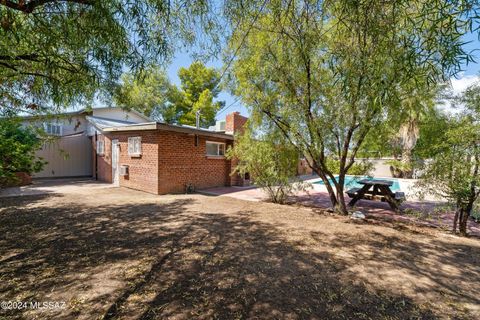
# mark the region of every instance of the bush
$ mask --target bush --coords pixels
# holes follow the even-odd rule
[[[227,157],[231,159],[234,158],[240,160],[233,173],[243,174],[248,173],[255,184],[263,189],[269,197],[270,201],[277,203],[285,203],[289,195],[296,191],[305,189],[307,185],[295,178],[297,166],[299,159],[298,152],[286,143],[282,143],[282,139],[277,136],[271,135],[265,135],[262,140],[257,140],[253,139],[250,133],[247,132],[238,138],[233,149],[230,149],[227,153]]]
[[[16,182],[17,179],[15,174],[19,172],[24,172],[30,174],[41,171],[45,163],[42,159],[37,159],[34,152],[41,147],[42,142],[34,130],[30,128],[24,128],[17,120],[11,119],[2,119],[0,122],[0,153],[1,157],[0,170],[0,185],[8,185]]]

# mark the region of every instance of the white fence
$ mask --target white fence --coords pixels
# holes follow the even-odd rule
[[[45,165],[43,170],[33,175],[34,178],[63,177],[90,176],[92,175],[92,151],[91,140],[86,136],[82,134],[77,135],[66,136],[56,139],[55,141],[46,143],[41,150],[37,151],[37,156],[41,157],[49,163]]]
[[[386,158],[382,159],[370,159],[367,161],[373,164],[373,169],[370,174],[375,177],[392,177],[392,176],[389,165],[385,164],[386,161],[391,160],[393,160],[390,158]],[[357,159],[357,161],[359,160],[361,159]]]

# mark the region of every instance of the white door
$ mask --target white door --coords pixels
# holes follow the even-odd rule
[[[119,186],[119,146],[118,139],[113,139],[112,142],[112,179],[114,186]]]

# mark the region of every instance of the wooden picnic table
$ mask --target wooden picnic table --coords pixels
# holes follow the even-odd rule
[[[405,198],[405,194],[402,192],[394,192],[389,188],[393,185],[393,181],[388,180],[370,179],[364,179],[357,182],[364,186],[360,188],[353,188],[347,191],[347,193],[352,200],[349,203],[350,206],[354,206],[357,201],[363,199],[367,200],[382,201],[386,201],[394,211],[398,211],[400,204]]]

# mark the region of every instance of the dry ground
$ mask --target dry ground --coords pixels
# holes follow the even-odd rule
[[[18,197],[0,198],[0,301],[65,301],[66,308],[47,310],[0,310],[0,318],[121,319],[209,319],[213,318],[226,319],[434,319],[439,318],[480,319],[480,240],[464,239],[429,229],[415,229],[400,225],[383,225],[373,221],[359,224],[342,217],[328,216],[305,208],[250,202],[224,197],[212,197],[197,195],[156,196],[125,189],[99,188],[80,188],[74,192]]]

